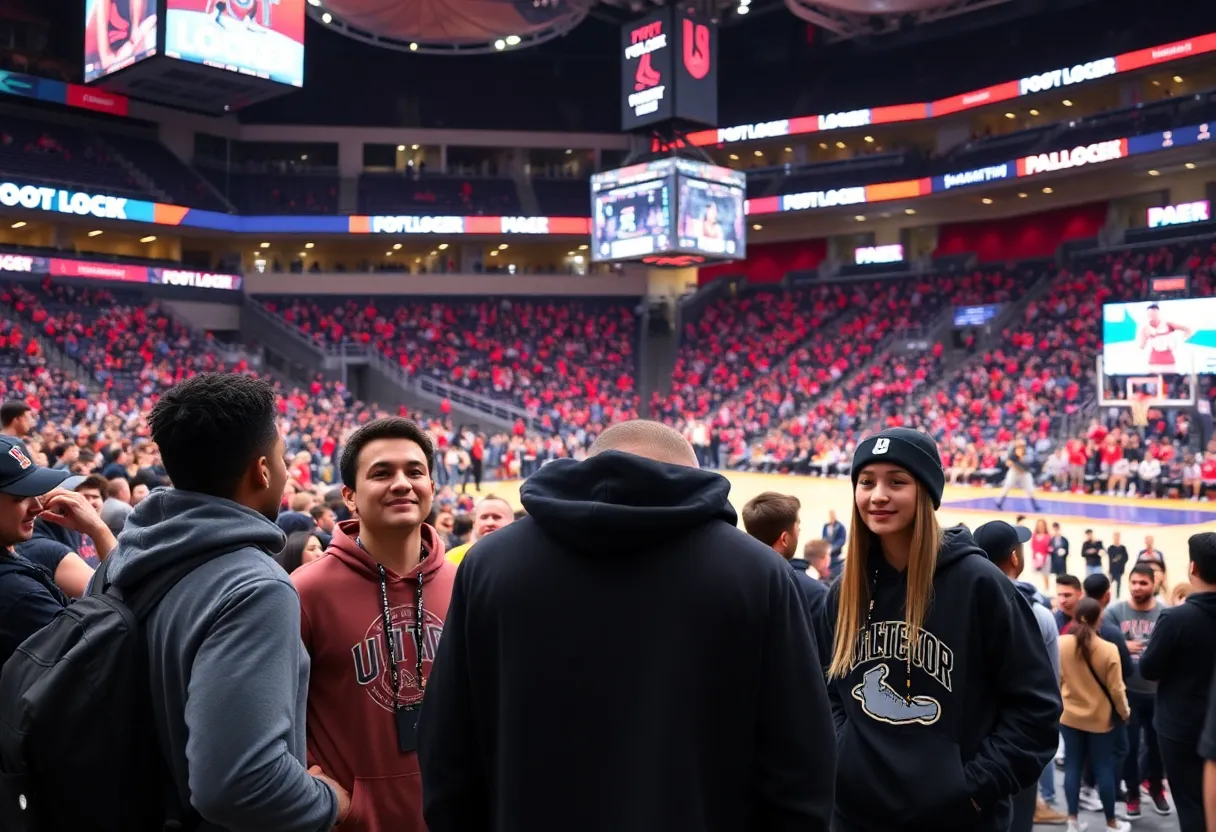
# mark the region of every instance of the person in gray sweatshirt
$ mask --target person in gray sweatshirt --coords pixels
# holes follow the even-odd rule
[[[154,490],[130,515],[111,556],[108,579],[119,587],[134,586],[149,574],[186,559],[198,565],[168,592],[146,621],[156,728],[184,811],[197,813],[201,832],[326,832],[349,813],[349,795],[317,768],[306,767],[306,709],[310,664],[300,639],[300,603],[291,581],[271,556],[284,545],[285,537],[274,521],[287,478],[283,441],[277,428],[274,390],[262,380],[236,375],[200,374],[165,391],[150,413],[151,430],[174,488]]]

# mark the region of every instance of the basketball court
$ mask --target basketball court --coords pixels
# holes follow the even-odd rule
[[[1149,534],[1166,559],[1168,586],[1187,581],[1187,539],[1199,531],[1216,531],[1216,504],[1178,500],[1154,500],[1038,492],[1039,513],[1031,511],[1030,501],[1018,490],[1005,499],[1002,512],[995,509],[999,490],[947,484],[939,517],[944,526],[962,523],[973,529],[985,522],[998,519],[1013,523],[1019,514],[1026,515],[1025,525],[1032,528],[1038,518],[1060,523],[1062,533],[1070,541],[1069,573],[1084,578],[1084,564],[1080,552],[1085,530],[1093,528],[1096,537],[1109,546],[1113,532],[1119,531],[1132,563],[1144,545],[1144,537]],[[801,501],[802,545],[818,535],[830,509],[847,525],[851,515],[851,485],[848,479],[728,472],[724,475],[732,482],[731,501],[738,511],[751,497],[768,490],[794,495]],[[519,507],[520,481],[486,484],[484,493],[496,493]]]

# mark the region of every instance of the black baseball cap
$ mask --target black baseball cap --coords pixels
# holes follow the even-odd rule
[[[1003,521],[993,521],[984,524],[974,530],[972,534],[975,541],[993,563],[1001,563],[1006,561],[1014,548],[1031,540],[1032,532],[1024,526],[1014,526]]]
[[[36,465],[24,444],[15,437],[8,435],[0,435],[0,492],[22,498],[40,496],[58,487],[63,487],[71,490],[84,481],[84,477],[72,476],[68,471],[43,467]]]

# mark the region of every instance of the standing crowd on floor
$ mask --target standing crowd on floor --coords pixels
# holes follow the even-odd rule
[[[736,514],[725,477],[700,467],[694,447],[678,431],[653,421],[621,421],[596,436],[584,459],[558,458],[533,473],[521,491],[522,512],[486,493],[458,518],[439,498],[435,441],[418,423],[392,415],[361,423],[337,450],[340,489],[318,505],[284,496],[292,477],[275,389],[253,376],[200,373],[165,390],[148,416],[148,434],[110,479],[83,478],[39,460],[14,431],[0,436],[0,828],[17,832],[185,830],[247,832],[547,830],[1022,831],[1045,819],[1079,830],[1082,801],[1099,804],[1112,830],[1144,809],[1176,811],[1182,832],[1200,832],[1216,822],[1216,533],[1189,540],[1189,596],[1166,609],[1153,557],[1140,558],[1127,573],[1128,600],[1112,605],[1111,580],[1098,570],[1081,581],[1059,575],[1054,606],[1023,575],[1034,553],[1034,533],[1019,523],[943,528],[937,519],[947,475],[932,437],[896,427],[861,439],[850,463],[854,500],[845,523],[830,515],[820,536],[800,547],[800,503],[777,493],[759,495]],[[1057,812],[1049,785],[1062,737],[1066,813]],[[140,498],[110,487],[140,476]]]

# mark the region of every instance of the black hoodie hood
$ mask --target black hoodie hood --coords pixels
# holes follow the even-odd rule
[[[608,451],[581,461],[562,459],[548,463],[528,479],[521,490],[521,502],[531,518],[549,535],[572,549],[619,556],[622,530],[656,544],[684,535],[717,519],[737,526],[737,514],[729,502],[730,482],[714,472],[660,462],[624,452]]]

